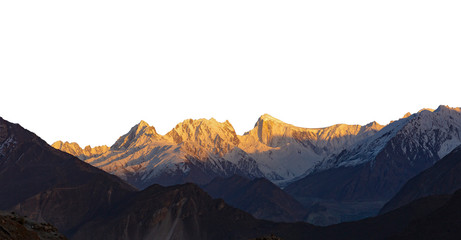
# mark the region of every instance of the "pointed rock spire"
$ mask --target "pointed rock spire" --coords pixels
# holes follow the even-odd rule
[[[134,144],[138,145],[143,144],[152,140],[152,138],[155,138],[159,136],[154,127],[152,126],[148,126],[150,125],[146,122],[142,120],[142,121],[133,127],[131,129],[128,133],[120,137],[110,148],[116,150],[121,149],[125,149]]]

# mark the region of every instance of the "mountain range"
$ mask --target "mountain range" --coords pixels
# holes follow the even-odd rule
[[[116,177],[90,165],[67,153],[58,150],[50,146],[36,135],[17,124],[12,124],[0,118],[0,190],[0,210],[17,213],[21,216],[27,216],[32,221],[51,223],[70,239],[146,239],[150,238],[169,239],[247,239],[270,234],[274,230],[289,233],[290,229],[298,228],[303,231],[314,227],[307,224],[297,225],[284,229],[284,225],[255,219],[249,214],[229,206],[222,200],[214,200],[195,184],[189,184],[166,187],[154,185],[140,191]],[[9,222],[0,222],[0,231],[13,235],[8,230]]]
[[[312,129],[296,127],[265,114],[259,118],[253,129],[241,136],[237,135],[233,127],[228,121],[221,123],[213,119],[185,120],[165,135],[159,135],[154,128],[143,121],[131,128],[129,132],[120,137],[110,148],[103,146],[92,148],[88,146],[82,149],[77,144],[60,141],[53,143],[53,147],[72,154],[92,165],[118,176],[141,189],[156,183],[164,185],[171,185],[189,182],[205,184],[217,177],[229,177],[233,175],[240,175],[251,179],[263,177],[279,185],[290,181],[301,176],[318,162],[330,155],[343,150],[368,137],[373,135],[383,127],[374,122],[364,126],[340,124],[325,128]]]
[[[305,223],[278,223],[256,219],[249,214],[228,205],[222,200],[214,199],[197,186],[191,183],[166,187],[154,184],[140,191],[117,177],[95,168],[73,156],[53,148],[38,137],[17,124],[12,124],[0,118],[0,197],[0,211],[14,211],[35,221],[51,223],[71,239],[146,239],[150,238],[167,239],[247,239],[273,235],[286,239],[435,239],[456,239],[460,235],[461,209],[461,191],[452,193],[457,184],[452,184],[448,193],[444,195],[431,195],[436,187],[429,187],[430,191],[425,191],[426,197],[417,199],[392,210],[384,211],[378,216],[358,221],[338,224],[327,227],[318,227]],[[424,182],[438,171],[438,176],[445,176],[434,182],[434,186],[438,184],[450,184],[457,173],[451,166],[457,166],[461,160],[457,147],[438,162],[408,182],[405,186],[414,186],[412,191],[418,191],[423,185],[411,182]],[[268,185],[264,179],[243,180],[235,176],[228,179],[214,179],[209,186],[222,186],[220,181],[229,181],[243,190],[241,195],[234,191],[237,199],[239,195],[255,199],[251,189],[262,190],[268,186],[276,192],[275,185]],[[0,233],[10,234],[8,223],[0,221]],[[244,184],[236,184],[239,180]]]
[[[461,143],[461,109],[441,106],[435,110],[424,109],[414,114],[407,113],[404,117],[383,126],[373,122],[364,126],[339,124],[324,128],[301,128],[283,122],[267,114],[260,116],[253,129],[240,136],[236,134],[234,129],[228,121],[222,123],[212,119],[185,120],[165,135],[158,134],[155,128],[142,121],[121,137],[109,148],[101,147],[81,149],[77,144],[57,141],[53,146],[59,149],[73,154],[88,163],[118,176],[141,190],[155,183],[167,186],[189,182],[205,185],[217,177],[229,177],[236,175],[251,179],[258,178],[265,178],[278,185],[304,205],[308,212],[304,220],[319,225],[327,225],[376,215],[386,202],[396,194],[406,181],[434,164]]]
[[[372,136],[337,154],[331,156],[318,164],[303,178],[287,186],[285,190],[306,206],[316,206],[317,210],[312,212],[310,222],[324,225],[334,223],[359,219],[368,216],[376,215],[382,206],[395,195],[408,180],[424,170],[430,167],[456,147],[461,145],[461,109],[441,106],[436,110],[423,110],[419,112],[405,117],[391,123]]]

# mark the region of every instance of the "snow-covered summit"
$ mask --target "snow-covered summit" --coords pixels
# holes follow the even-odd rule
[[[416,158],[416,152],[426,152],[428,156],[435,156],[438,160],[454,149],[456,146],[461,145],[461,109],[441,105],[436,110],[428,109],[423,109],[414,114],[410,115],[406,114],[404,118],[391,123],[373,136],[365,139],[346,151],[340,154],[331,156],[330,158],[318,164],[313,170],[320,171],[325,169],[349,166],[353,166],[374,160],[383,149],[390,144],[399,145],[393,147],[401,149],[405,152],[408,152],[410,158]],[[410,159],[415,162],[418,159]]]
[[[133,147],[143,145],[149,142],[151,142],[155,139],[159,137],[154,127],[149,125],[148,123],[142,120],[142,121],[133,127],[131,129],[128,133],[120,137],[111,147],[112,150],[128,149],[129,147]]]

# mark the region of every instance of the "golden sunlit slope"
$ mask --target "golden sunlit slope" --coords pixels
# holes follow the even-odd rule
[[[57,141],[52,144],[53,145],[51,146],[55,148],[73,155],[81,159],[81,160],[85,160],[89,158],[99,156],[108,151],[109,147],[105,145],[101,146],[97,146],[93,148],[89,145],[82,149],[78,144],[74,142],[71,143],[67,142]]]
[[[259,118],[254,128],[242,136],[238,136],[230,122],[219,122],[214,119],[188,119],[178,124],[169,132],[163,136],[158,134],[153,127],[142,121],[115,142],[110,149],[92,157],[85,158],[85,161],[106,171],[117,175],[139,187],[152,183],[174,184],[190,181],[204,184],[216,176],[228,176],[236,174],[248,177],[264,177],[276,183],[282,183],[302,175],[317,162],[322,160],[327,156],[342,150],[371,135],[384,127],[374,122],[364,126],[339,124],[330,127],[313,129],[297,127],[279,120],[266,114]],[[63,144],[59,142],[52,145],[57,148],[77,156],[82,155],[81,151],[76,144]]]

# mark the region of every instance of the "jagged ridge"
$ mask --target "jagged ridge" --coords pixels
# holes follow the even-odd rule
[[[343,149],[379,131],[383,127],[375,122],[365,126],[340,124],[325,128],[311,129],[297,127],[283,122],[269,115],[265,114],[259,118],[253,129],[242,136],[238,136],[230,122],[226,121],[222,123],[212,119],[185,120],[163,136],[158,134],[155,129],[143,121],[136,125],[126,134],[121,137],[111,146],[110,150],[98,156],[87,158],[87,162],[104,170],[117,175],[142,188],[154,183],[169,185],[190,181],[202,184],[217,176],[230,176],[236,174],[251,178],[258,177],[264,177],[276,183],[282,183],[298,177],[315,164],[330,154]],[[71,154],[77,154],[68,149]],[[60,149],[66,151],[65,147]]]
[[[100,146],[92,147],[89,145],[82,149],[77,143],[73,142],[69,143],[70,142],[55,141],[51,146],[55,148],[68,153],[77,157],[82,160],[85,160],[90,158],[97,157],[103,154],[109,150],[109,147],[105,145]]]
[[[361,209],[357,214],[350,216],[354,218],[346,218],[344,211],[336,215],[336,221],[330,221],[329,224],[336,223],[340,221],[357,219],[377,214],[380,208],[411,178],[422,171],[430,167],[457,146],[461,144],[461,108],[451,108],[441,105],[436,111],[423,110],[407,117],[391,123],[373,136],[338,154],[332,156],[319,164],[305,177],[289,185],[284,189],[306,205],[321,204],[332,201],[342,211],[348,210],[346,204],[356,210]]]

